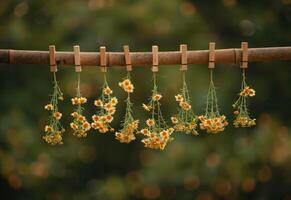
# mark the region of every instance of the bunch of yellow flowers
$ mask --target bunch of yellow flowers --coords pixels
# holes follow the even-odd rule
[[[77,89],[77,93],[76,97],[72,98],[71,101],[72,105],[76,106],[73,113],[71,113],[72,118],[73,116],[73,120],[70,124],[70,126],[73,130],[73,135],[80,138],[85,137],[87,137],[88,133],[88,132],[91,128],[90,124],[87,120],[85,116],[83,114],[84,109],[83,105],[88,102],[86,98],[81,96],[80,83],[80,73],[78,73],[77,76],[78,76]]]
[[[104,83],[102,89],[102,93],[100,98],[95,100],[94,103],[98,110],[97,113],[92,116],[93,123],[92,121],[91,126],[91,127],[96,130],[97,130],[101,133],[107,133],[110,131],[114,131],[114,130],[110,125],[114,118],[113,116],[116,111],[116,106],[118,102],[118,100],[116,97],[112,97],[113,92],[109,86],[106,80],[106,76],[104,74]]]
[[[172,128],[165,129],[158,132],[153,132],[155,131],[151,128],[147,128],[143,129],[139,132],[143,135],[147,137],[141,140],[144,144],[144,146],[153,149],[158,149],[163,150],[167,144],[168,142],[172,140],[171,135],[174,131],[174,129]],[[156,124],[153,121],[149,123],[151,123]],[[148,121],[152,119],[147,120]]]
[[[58,100],[63,100],[63,94],[60,89],[56,80],[56,75],[54,72],[53,88],[53,92],[51,100],[49,104],[45,105],[44,109],[50,112],[49,120],[49,124],[44,127],[45,134],[43,138],[46,142],[52,145],[61,144],[63,144],[62,137],[65,130],[62,126],[60,122],[61,116],[62,118],[62,113],[58,111]]]
[[[247,105],[247,99],[250,97],[254,97],[256,93],[255,90],[249,87],[246,82],[245,70],[243,70],[243,78],[241,88],[241,90],[239,94],[239,97],[235,103],[233,104],[235,119],[233,123],[234,127],[238,128],[241,127],[250,127],[256,125],[256,119],[251,119],[249,113]]]
[[[222,116],[216,117],[210,117],[200,116],[197,118],[201,121],[200,125],[200,129],[205,130],[206,130],[207,133],[217,133],[221,132],[225,130],[225,126],[229,125],[228,124],[227,120],[226,122],[226,118],[223,114]]]
[[[175,115],[171,117],[171,120],[174,126],[175,131],[180,132],[182,132],[188,134],[198,135],[198,132],[196,131],[197,127],[197,118],[194,112],[190,103],[191,103],[190,97],[187,85],[185,76],[185,72],[183,72],[183,85],[181,90],[181,94],[177,94],[174,99],[179,103],[178,114]]]
[[[130,73],[128,72],[126,79],[121,82],[119,82],[119,86],[126,92],[127,92],[126,106],[126,111],[124,119],[121,130],[115,133],[116,139],[120,141],[122,143],[129,143],[134,140],[136,139],[135,134],[136,133],[138,129],[139,121],[134,119],[133,117],[132,108],[132,104],[130,98],[130,94],[133,93],[134,89],[134,87],[130,79]]]
[[[156,75],[157,74],[153,73],[153,87],[152,94],[150,100],[148,104],[143,104],[142,106],[146,111],[151,112],[151,118],[147,120],[146,119],[147,128],[143,129],[139,132],[147,138],[142,139],[142,143],[144,143],[144,146],[150,148],[163,150],[167,144],[169,142],[173,140],[171,136],[174,130],[173,128],[169,128],[166,123],[163,117],[161,110],[161,105],[160,100],[162,99],[162,95],[158,93],[157,88],[156,79]]]
[[[212,69],[211,68],[210,75],[210,82],[207,97],[206,107],[205,114],[198,117],[198,118],[200,122],[200,129],[204,130],[208,133],[215,133],[213,134],[219,133],[225,130],[225,128],[228,124],[228,123],[225,116],[220,114],[219,112],[218,103],[215,86],[214,85],[212,72],[213,73]]]
[[[251,97],[255,96],[255,90],[253,89],[248,86],[247,86],[245,87],[244,87],[240,93],[240,96],[249,97],[247,96]]]
[[[72,118],[73,116],[73,120],[70,124],[70,126],[73,130],[73,135],[74,135],[81,138],[81,137],[85,137],[87,136],[87,132],[91,129],[90,123],[87,120],[83,113],[84,108],[81,106],[87,102],[87,99],[84,97],[75,97],[71,99],[72,105],[73,105],[77,106],[73,113],[71,113]]]
[[[129,77],[129,74],[128,77],[124,80],[121,82],[119,82],[119,86],[126,92],[129,93],[133,93],[134,87],[134,86],[131,81]]]

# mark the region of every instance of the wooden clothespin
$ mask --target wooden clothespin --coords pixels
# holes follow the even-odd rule
[[[158,67],[159,63],[158,56],[158,46],[152,46],[152,72],[158,72]]]
[[[79,45],[75,45],[74,48],[74,56],[75,66],[75,70],[76,72],[80,72],[82,71],[81,62],[80,53],[80,49]]]
[[[127,45],[125,45],[123,46],[124,50],[125,59],[126,69],[128,71],[132,71],[132,66],[130,54],[129,50],[129,46]]]
[[[248,66],[248,43],[246,42],[242,42],[241,44],[242,54],[241,59],[242,57],[240,64],[240,68],[247,68]]]
[[[187,66],[188,62],[187,61],[187,46],[186,44],[182,44],[181,46],[180,44],[181,58],[181,65],[180,69],[181,71],[185,71],[187,70]]]
[[[55,47],[54,45],[50,45],[49,48],[49,58],[50,68],[50,72],[57,72],[56,56],[56,52]]]
[[[100,66],[101,72],[107,72],[107,65],[106,52],[106,48],[105,46],[101,46],[100,49]]]
[[[215,44],[214,42],[210,42],[209,45],[209,63],[208,68],[213,69],[215,66]]]

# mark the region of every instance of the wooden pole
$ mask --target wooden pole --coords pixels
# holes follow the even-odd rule
[[[50,58],[49,57],[49,51],[37,51],[0,49],[0,64],[44,64],[49,65]],[[280,61],[281,60],[291,60],[291,47],[271,47],[267,48],[248,48],[248,62]],[[242,57],[242,50],[239,48],[233,48],[229,49],[215,49],[215,63],[236,64],[240,64]],[[181,51],[158,51],[159,65],[176,65],[181,64]],[[134,66],[152,66],[152,52],[130,52],[131,60],[131,64]],[[207,64],[209,57],[209,50],[197,50],[193,51],[187,51],[188,64]],[[106,52],[107,66],[126,66],[124,52]],[[82,65],[87,66],[100,66],[100,52],[81,52]],[[58,65],[74,65],[74,52],[62,52],[58,51],[56,54],[56,60]]]

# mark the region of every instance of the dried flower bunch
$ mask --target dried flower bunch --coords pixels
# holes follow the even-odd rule
[[[127,92],[126,106],[126,111],[124,119],[122,125],[122,129],[115,133],[116,139],[120,141],[122,143],[129,143],[134,140],[136,139],[135,134],[137,131],[139,123],[139,120],[135,120],[133,117],[132,110],[132,104],[130,98],[130,94],[133,93],[134,87],[134,86],[131,81],[130,74],[128,71],[127,76],[122,82],[119,82],[119,86],[126,92]]]
[[[81,96],[80,83],[80,73],[77,73],[78,80],[77,85],[77,96],[71,99],[72,105],[76,106],[73,113],[71,113],[72,118],[73,116],[73,120],[70,124],[70,126],[73,130],[73,135],[74,135],[80,138],[82,137],[86,137],[88,133],[87,133],[91,128],[90,124],[87,120],[85,116],[83,114],[84,109],[83,104],[87,103],[87,99],[86,98]]]
[[[94,101],[94,105],[96,106],[98,110],[97,113],[92,116],[93,123],[92,121],[91,126],[91,127],[96,130],[97,130],[101,133],[107,133],[110,131],[114,131],[114,130],[110,125],[110,123],[114,120],[113,116],[116,111],[116,106],[118,102],[117,98],[112,96],[113,92],[107,83],[106,72],[104,72],[104,82],[102,88],[102,93],[100,97]]]
[[[173,140],[171,136],[174,130],[173,128],[169,128],[166,123],[163,117],[161,110],[161,105],[160,101],[162,97],[162,95],[158,93],[156,81],[156,74],[154,71],[153,76],[153,86],[152,95],[149,100],[149,104],[144,104],[142,105],[145,110],[151,113],[151,118],[150,118],[146,120],[147,128],[143,129],[139,132],[147,138],[142,139],[142,141],[146,147],[154,149],[158,149],[163,150],[167,144],[169,142]]]
[[[235,109],[234,113],[235,117],[233,124],[236,128],[241,127],[250,127],[256,125],[256,119],[251,119],[249,113],[247,106],[247,100],[250,96],[251,97],[255,96],[255,90],[251,88],[247,85],[246,80],[245,69],[243,69],[242,78],[241,90],[239,94],[239,98],[237,100],[233,105],[234,110]]]
[[[209,133],[214,133],[214,134],[222,132],[228,124],[224,115],[220,115],[218,105],[217,97],[216,95],[216,91],[213,80],[213,69],[210,69],[210,83],[207,96],[207,100],[205,114],[198,117],[198,118],[201,122],[200,125],[200,129],[205,130]]]
[[[62,116],[62,113],[58,111],[58,100],[63,100],[63,94],[60,89],[60,88],[56,79],[56,74],[54,71],[53,88],[53,92],[51,100],[49,104],[45,105],[45,110],[48,110],[50,113],[48,125],[45,126],[45,136],[43,136],[43,139],[48,143],[52,145],[61,144],[63,144],[62,140],[62,136],[65,130],[62,125],[61,126],[60,120]]]
[[[171,117],[171,120],[174,125],[174,129],[178,132],[184,132],[188,134],[192,133],[190,134],[198,135],[198,132],[196,131],[197,125],[197,116],[195,115],[191,105],[191,102],[189,94],[185,76],[185,71],[182,72],[183,86],[181,90],[181,93],[176,95],[175,99],[179,104],[178,110],[178,114]]]

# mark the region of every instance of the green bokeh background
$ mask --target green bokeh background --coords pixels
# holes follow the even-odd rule
[[[93,131],[84,139],[75,138],[68,126],[72,109],[69,99],[75,95],[76,77],[73,66],[59,66],[58,79],[66,99],[59,106],[64,115],[62,122],[67,130],[64,139],[64,145],[52,147],[44,142],[41,138],[48,113],[43,110],[52,91],[52,77],[48,66],[20,65],[0,65],[0,85],[1,91],[0,106],[0,191],[1,199],[45,199],[49,200],[78,199],[122,200],[127,199],[192,199],[203,200],[226,199],[291,199],[291,140],[290,136],[291,120],[290,110],[291,94],[291,62],[270,62],[268,63],[250,63],[247,73],[248,83],[257,90],[257,96],[251,99],[250,106],[252,116],[257,118],[258,126],[248,129],[236,129],[229,125],[224,133],[217,135],[209,135],[202,131],[198,137],[182,134],[174,134],[175,140],[167,146],[163,152],[143,148],[140,138],[128,145],[121,144],[114,138],[114,134],[103,135]],[[189,49],[208,49],[208,41],[215,41],[218,48],[240,47],[240,41],[248,41],[250,47],[289,46],[291,39],[291,0],[207,0],[203,1],[193,0],[120,0],[0,0],[0,48],[46,50],[50,44],[55,44],[58,50],[70,51],[78,43],[83,51],[98,51],[100,45],[105,45],[108,51],[122,51],[123,44],[129,44],[132,51],[150,51],[153,44],[159,45],[160,50],[177,50],[181,43],[187,43]],[[217,65],[214,76],[217,89],[221,112],[227,115],[229,122],[233,120],[231,105],[236,98],[240,87],[241,71],[237,65]],[[175,113],[177,105],[173,97],[181,88],[181,78],[178,66],[160,67],[158,80],[159,89],[164,96],[162,103],[164,113],[167,119]],[[195,111],[199,114],[203,113],[209,78],[209,72],[206,65],[190,65],[187,77]],[[150,94],[152,83],[150,68],[135,66],[132,74],[135,90],[133,97],[135,117],[140,119],[143,125],[147,115],[140,106]],[[96,66],[84,67],[82,74],[82,89],[89,102],[86,106],[86,116],[94,114],[93,99],[99,96],[102,83],[102,75]],[[125,93],[118,87],[118,82],[126,75],[123,67],[111,67],[108,74],[109,83],[120,101],[113,125],[117,130],[124,114]]]

